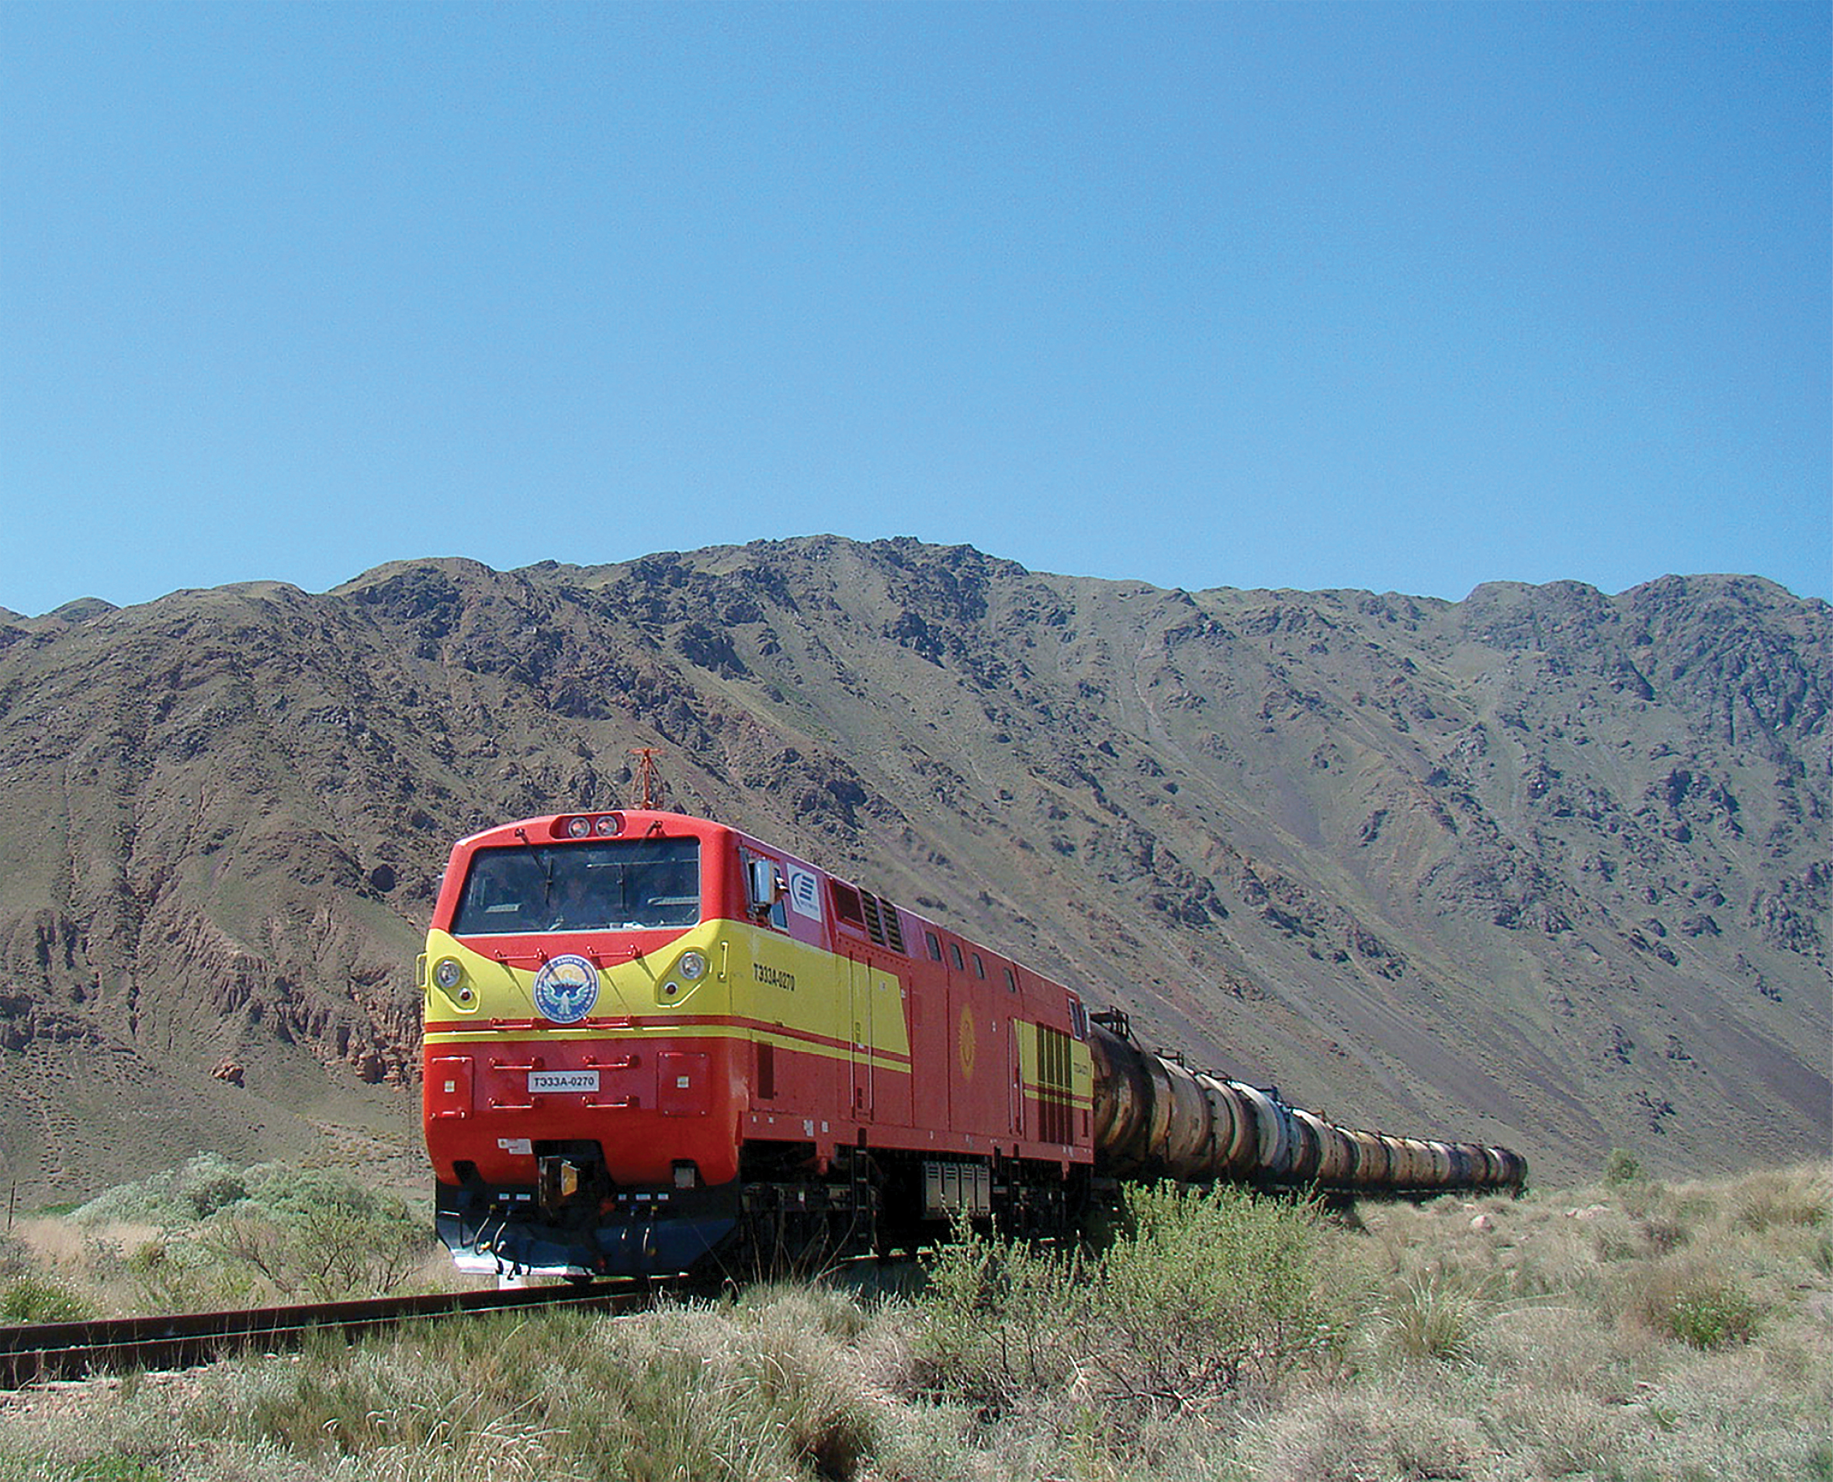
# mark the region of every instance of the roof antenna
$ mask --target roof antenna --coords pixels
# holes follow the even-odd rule
[[[639,758],[638,777],[641,783],[642,793],[640,807],[646,811],[652,810],[654,803],[654,794],[657,781],[657,770],[654,760],[656,748],[645,747],[631,749],[630,754]]]

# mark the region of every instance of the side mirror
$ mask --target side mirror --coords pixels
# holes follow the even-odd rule
[[[767,859],[755,859],[748,862],[747,871],[748,894],[753,905],[761,909],[768,909],[786,893],[786,886],[777,874],[775,865]]]

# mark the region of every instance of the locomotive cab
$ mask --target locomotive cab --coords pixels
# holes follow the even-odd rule
[[[736,1202],[736,1124],[743,1090],[734,1074],[730,987],[724,970],[728,864],[736,859],[727,830],[674,815],[609,813],[534,820],[489,831],[457,845],[435,911],[421,974],[425,998],[425,1130],[436,1176],[438,1229],[462,1270],[572,1275],[683,1269],[730,1229]]]

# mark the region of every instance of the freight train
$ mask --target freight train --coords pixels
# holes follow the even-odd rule
[[[914,912],[722,823],[669,812],[630,810],[559,814],[500,825],[454,846],[417,971],[424,994],[424,1132],[435,1175],[437,1231],[464,1271],[594,1277],[773,1267],[930,1241],[960,1218],[993,1219],[1014,1234],[1063,1234],[1121,1178],[1235,1179],[1266,1186],[1391,1193],[1520,1189],[1527,1166],[1508,1149],[1405,1138],[1340,1127],[1255,1086],[1194,1070],[1134,1042],[1120,1013],[1090,1014],[1077,992]]]

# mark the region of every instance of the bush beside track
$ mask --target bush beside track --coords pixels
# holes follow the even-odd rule
[[[199,1154],[180,1167],[106,1192],[54,1220],[27,1221],[0,1245],[0,1309],[8,1322],[41,1322],[366,1297],[452,1284],[424,1213],[416,1214],[404,1200],[368,1188],[348,1173],[268,1162],[241,1169],[215,1154]]]

